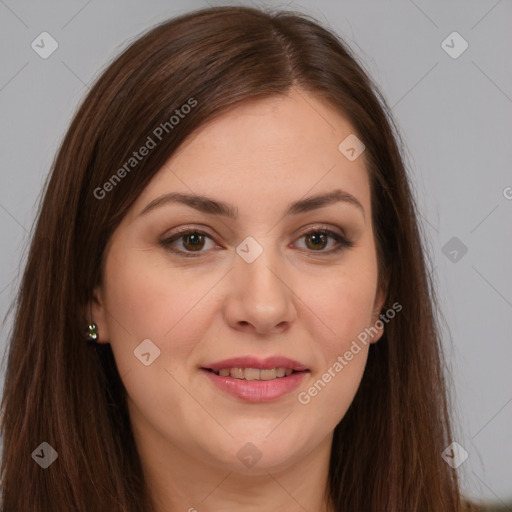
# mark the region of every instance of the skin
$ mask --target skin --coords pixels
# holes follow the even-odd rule
[[[379,319],[386,291],[377,289],[377,261],[371,217],[370,185],[363,155],[351,162],[337,149],[341,141],[355,131],[349,122],[329,105],[303,91],[292,89],[289,95],[248,101],[198,129],[156,174],[115,231],[107,247],[102,285],[96,289],[92,310],[102,343],[110,343],[129,398],[128,404],[136,442],[158,511],[275,511],[332,510],[324,498],[333,431],[350,406],[363,376],[369,343],[305,406],[298,401],[298,393],[308,389],[351,345],[356,336]],[[250,353],[257,356],[283,355],[304,363],[311,371],[298,390],[271,402],[249,403],[220,391],[199,369],[205,364]],[[168,191],[202,194],[238,207],[239,217],[235,220],[201,212],[181,204],[166,204],[139,217],[146,204]],[[352,194],[361,202],[365,213],[349,203],[336,203],[310,212],[283,217],[288,203],[339,188]],[[158,243],[188,225],[209,235],[202,244],[187,237],[176,240],[171,248],[200,255],[188,258],[173,253]],[[329,254],[338,244],[332,237],[323,242],[304,235],[302,231],[325,227],[348,237],[355,245]],[[249,264],[236,253],[236,247],[249,235],[263,247],[263,254]],[[134,356],[134,351],[143,339],[151,339],[161,354],[147,367]],[[249,441],[262,453],[261,459],[248,469],[236,454]],[[378,342],[381,330],[370,342]]]

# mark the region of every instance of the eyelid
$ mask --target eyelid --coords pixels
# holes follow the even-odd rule
[[[324,224],[320,223],[321,224],[315,224],[309,225],[299,231],[295,236],[297,237],[301,237],[310,233],[311,232],[322,231],[326,231],[333,232],[341,237],[348,238],[345,234],[344,230],[339,227],[333,226],[328,224]]]

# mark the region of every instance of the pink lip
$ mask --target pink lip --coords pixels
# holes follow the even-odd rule
[[[211,369],[217,371],[221,369],[238,367],[239,368],[244,368],[267,369],[282,367],[294,370],[300,372],[308,370],[306,366],[299,362],[282,356],[273,356],[263,359],[258,358],[254,356],[243,356],[212,363],[206,364],[201,367],[204,369]]]
[[[267,381],[259,380],[248,381],[243,379],[238,379],[230,377],[219,376],[212,371],[202,368],[201,371],[220,389],[236,397],[249,402],[266,402],[277,399],[291,392],[298,387],[309,371],[299,371],[288,376]],[[248,367],[255,368],[255,366],[245,366],[245,362],[243,367]],[[226,366],[221,366],[221,368],[226,368]]]

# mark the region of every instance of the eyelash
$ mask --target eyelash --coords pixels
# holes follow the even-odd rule
[[[328,251],[321,250],[317,251],[311,250],[311,252],[320,254],[329,255],[354,246],[354,242],[348,239],[336,232],[325,228],[316,228],[303,233],[302,233],[299,239],[312,234],[321,234],[326,235],[334,239],[338,243],[337,247]],[[195,229],[188,229],[177,233],[166,239],[162,240],[159,242],[166,250],[184,257],[199,257],[204,251],[187,251],[171,249],[170,245],[174,242],[190,234],[196,234],[203,235],[212,240],[214,239],[205,232]]]

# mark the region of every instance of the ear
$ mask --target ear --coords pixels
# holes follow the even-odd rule
[[[101,288],[99,286],[94,289],[93,296],[88,305],[87,314],[88,321],[93,321],[97,326],[98,336],[97,343],[109,343],[110,336],[109,334],[107,318],[107,312],[104,305],[103,297]],[[90,317],[92,312],[92,319]]]
[[[370,343],[375,343],[382,337],[384,330],[384,322],[381,320],[376,326],[376,324],[379,319],[387,296],[388,288],[388,282],[379,287],[377,291],[372,314],[372,321],[371,326],[378,330],[378,332],[371,339]]]

